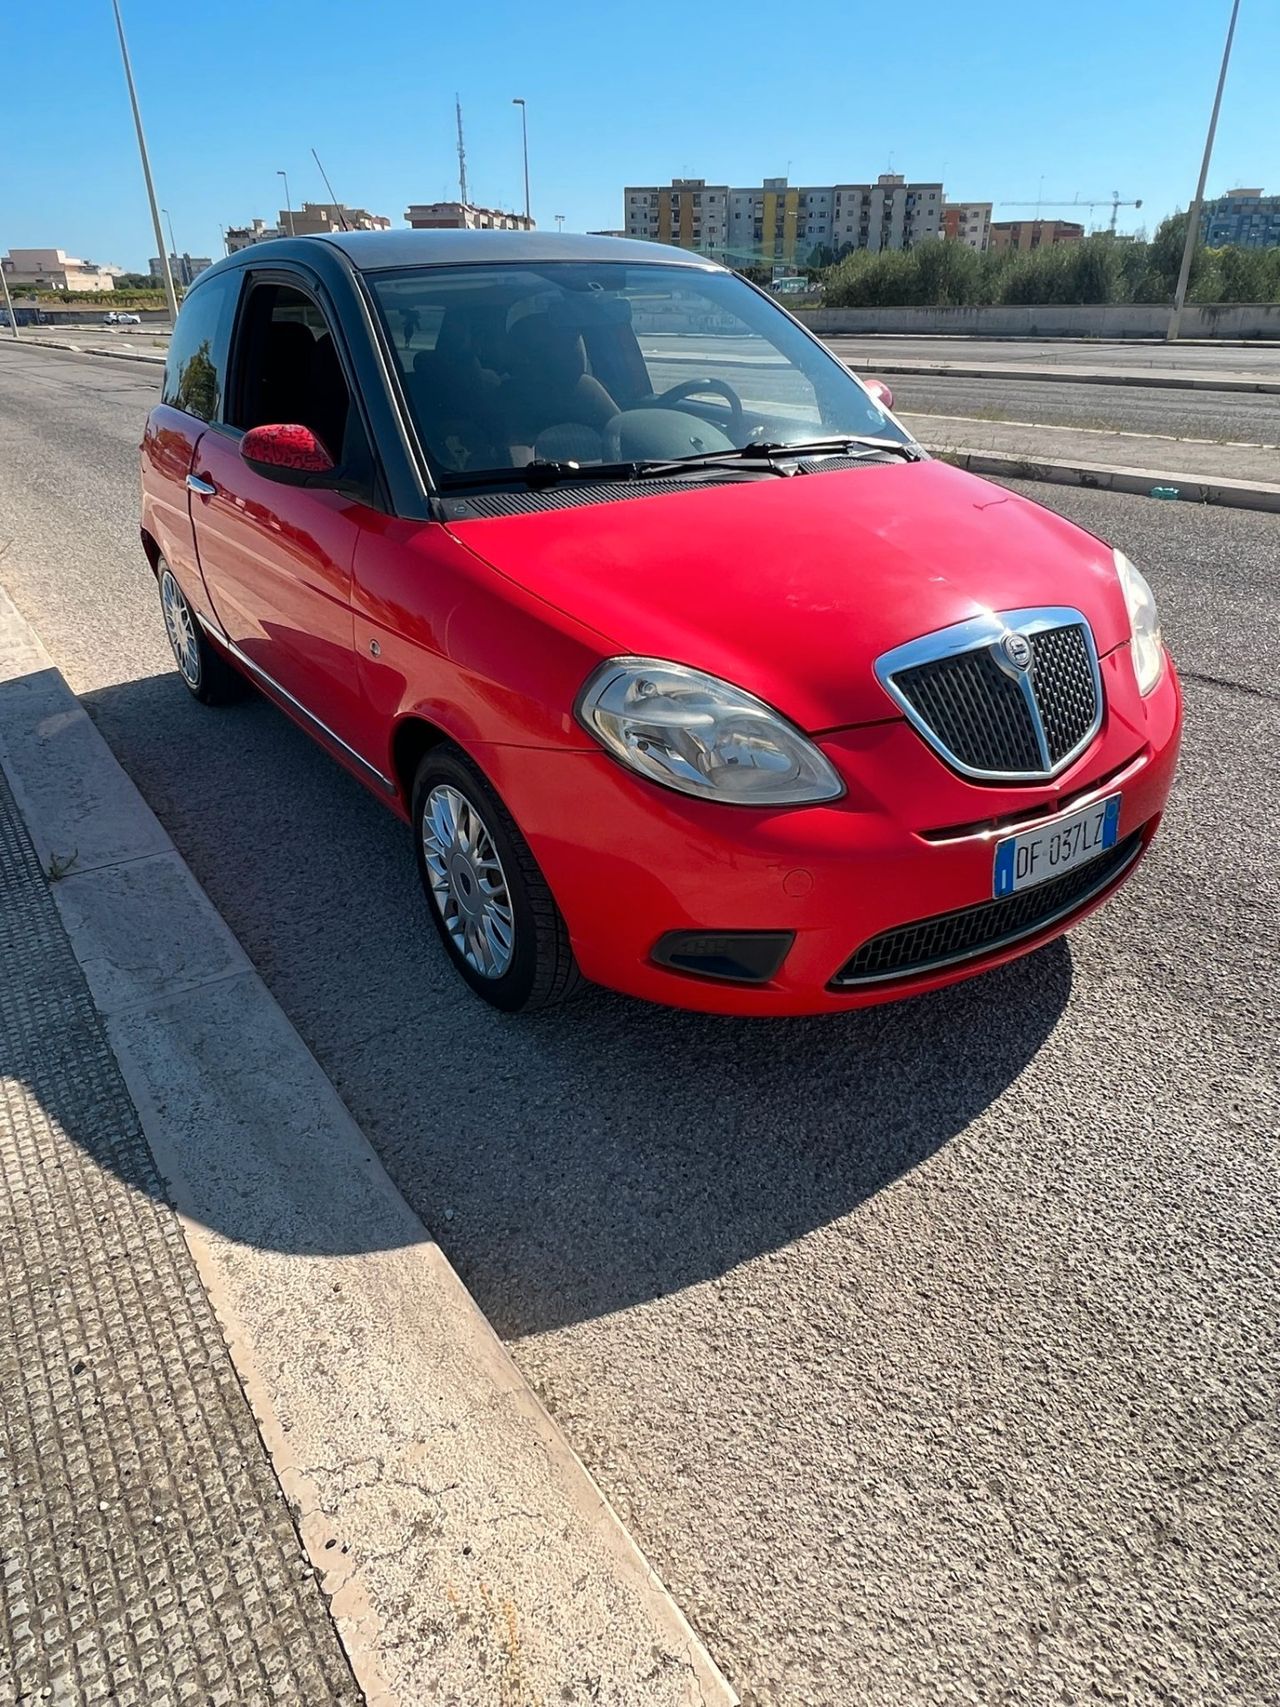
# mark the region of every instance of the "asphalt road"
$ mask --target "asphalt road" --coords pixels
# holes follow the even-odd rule
[[[1152,576],[1185,681],[1188,717],[1181,782],[1144,870],[1099,916],[1028,961],[934,997],[836,1019],[754,1025],[664,1012],[600,993],[540,1019],[502,1019],[462,993],[429,931],[407,832],[278,713],[257,699],[218,713],[192,704],[172,671],[136,533],[136,442],[155,377],[83,358],[0,352],[0,574],[363,1126],[666,1581],[753,1707],[980,1703],[1253,1704],[1275,1701],[1280,1664],[1276,1403],[1277,1233],[1276,751],[1280,750],[1280,518],[1054,488],[1024,489],[1119,542]]]
[[[1110,430],[1222,442],[1275,445],[1280,441],[1280,397],[1265,394],[1147,389],[1141,387],[1060,383],[1014,378],[988,379],[895,374],[886,378],[893,392],[896,412]],[[875,376],[873,360],[859,370],[864,376]]]
[[[1011,368],[1058,365],[1129,370],[1151,368],[1205,375],[1243,372],[1280,380],[1280,342],[1178,343],[1175,347],[1158,340],[1024,339],[878,334],[832,334],[826,339],[841,356],[871,373],[875,359],[1007,365]]]

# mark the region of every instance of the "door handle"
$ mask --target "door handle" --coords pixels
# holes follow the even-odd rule
[[[217,489],[214,484],[193,474],[189,473],[186,477],[186,485],[189,490],[202,496],[211,496],[216,494]]]

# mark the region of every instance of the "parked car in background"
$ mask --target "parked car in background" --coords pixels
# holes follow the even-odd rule
[[[197,700],[225,701],[251,681],[412,827],[424,892],[445,952],[473,990],[504,1010],[549,1005],[585,978],[652,1001],[745,1015],[833,1012],[932,989],[1027,953],[1086,915],[1132,873],[1156,832],[1174,774],[1182,704],[1149,586],[1123,554],[1038,505],[928,457],[892,413],[887,388],[865,386],[763,291],[697,256],[643,243],[528,233],[359,232],[264,243],[215,264],[188,290],[142,445],[142,538],[180,674]]]
[[[111,310],[105,315],[104,323],[108,325],[136,325],[141,324],[140,315],[132,312]]]

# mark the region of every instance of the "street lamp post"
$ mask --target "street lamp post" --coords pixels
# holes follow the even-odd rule
[[[276,175],[280,176],[284,182],[287,215],[290,237],[295,236],[294,224],[287,175],[283,169],[278,169]]]
[[[513,98],[513,103],[521,108],[522,124],[523,156],[524,183],[525,195],[525,213],[526,221],[531,225],[531,215],[527,127],[527,108],[525,98]]]
[[[175,326],[178,312],[176,296],[170,270],[145,140],[133,76],[120,9],[119,0],[112,0],[125,74],[135,125],[145,183],[152,217],[153,228],[161,263],[161,272],[171,324]]]
[[[1177,341],[1195,248],[1199,239],[1199,227],[1202,204],[1239,7],[1239,0],[1233,0],[1232,9],[1195,197],[1188,214],[1188,222],[1184,250],[1166,337],[1169,342]]]
[[[12,339],[19,340],[18,326],[6,275],[2,263],[0,263],[0,285],[2,285]]]

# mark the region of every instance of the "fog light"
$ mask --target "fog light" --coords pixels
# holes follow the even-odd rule
[[[711,932],[675,931],[661,937],[652,951],[652,958],[657,964],[682,972],[714,980],[761,984],[775,977],[794,941],[795,933],[788,931]]]

